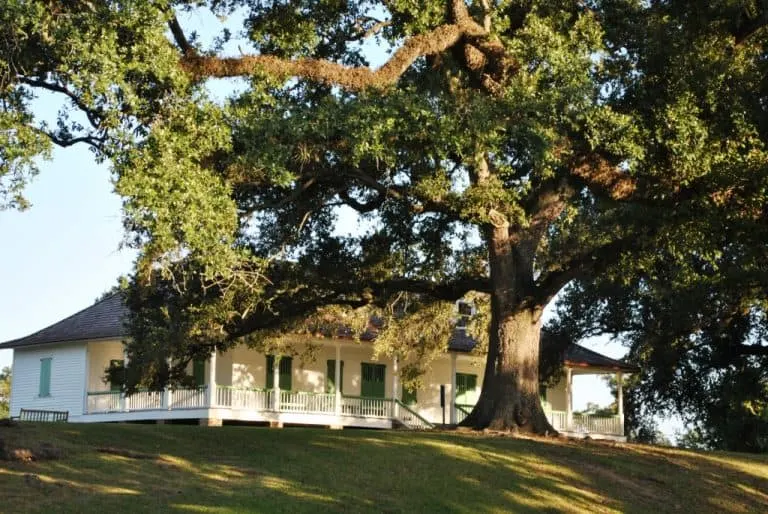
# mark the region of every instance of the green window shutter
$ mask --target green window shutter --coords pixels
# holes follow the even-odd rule
[[[279,388],[282,390],[292,390],[292,357],[282,356],[279,361]],[[270,389],[274,388],[274,369],[275,357],[272,355],[266,355],[266,388]]]
[[[477,400],[476,395],[477,375],[470,374],[456,373],[456,388],[457,386],[456,403],[461,404],[474,405]]]
[[[386,366],[381,364],[361,363],[361,396],[371,398],[385,398],[385,386]]]
[[[266,388],[270,389],[274,388],[274,356],[270,355],[266,355]]]
[[[410,390],[404,387],[402,389],[401,401],[406,405],[413,405],[417,403],[417,390]]]
[[[119,359],[110,360],[109,368],[123,368],[123,376],[118,380],[110,380],[110,391],[120,391],[125,381],[124,359]]]
[[[52,358],[45,358],[40,360],[40,370],[39,395],[41,397],[46,397],[50,396],[51,369],[52,365]]]
[[[288,391],[292,390],[292,358],[284,356],[280,358],[279,365],[279,381],[280,389]]]
[[[193,361],[193,375],[196,387],[200,387],[205,385],[205,361],[197,359]]]
[[[335,383],[335,360],[327,360],[326,387],[326,393],[333,394],[336,392]],[[340,390],[342,393],[344,389],[343,385],[344,369],[344,361],[340,361]]]

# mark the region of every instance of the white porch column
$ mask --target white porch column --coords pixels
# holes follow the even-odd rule
[[[334,378],[335,406],[335,415],[340,416],[342,412],[342,402],[341,379],[341,348],[340,343],[337,342],[335,346],[335,355]]]
[[[450,413],[449,418],[450,424],[457,424],[457,416],[456,401],[457,397],[456,390],[456,377],[457,359],[457,355],[455,352],[451,352],[450,356],[451,358],[451,376],[450,409]]]
[[[83,414],[88,414],[88,402],[89,382],[90,372],[89,365],[90,367],[89,348],[89,344],[85,344],[85,368],[84,385],[83,408]]]
[[[566,431],[570,431],[573,424],[572,403],[572,370],[569,366],[565,368],[566,373],[565,377],[566,379],[566,428],[565,426]]]
[[[392,394],[393,400],[392,404],[393,408],[393,416],[398,418],[399,414],[399,407],[396,400],[400,400],[400,396],[399,391],[400,388],[399,383],[399,365],[398,356],[394,354],[393,361],[393,375]]]
[[[126,397],[122,387],[121,386],[119,405],[119,411],[126,411]],[[124,369],[128,366],[129,362],[129,358],[126,350],[123,345],[122,355],[123,353],[123,367]]]
[[[211,407],[215,405],[216,401],[217,390],[216,377],[216,363],[217,353],[215,348],[209,359],[208,366],[208,406]]]
[[[623,372],[616,372],[617,386],[617,412],[619,420],[620,435],[624,436],[624,416],[623,393]]]
[[[280,356],[275,355],[273,359],[273,383],[274,405],[274,409],[279,412],[280,409],[280,393],[279,378],[280,360]]]
[[[166,385],[163,391],[162,399],[161,404],[164,409],[170,410],[172,402],[172,392],[170,388]],[[172,363],[172,359],[167,357],[166,362],[170,369]]]

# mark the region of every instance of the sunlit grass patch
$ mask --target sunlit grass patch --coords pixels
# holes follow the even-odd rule
[[[44,443],[62,449],[61,459],[28,463],[0,461],[0,512],[201,512],[214,514],[264,512],[768,512],[768,458],[721,453],[701,453],[645,446],[544,439],[519,439],[459,433],[304,429],[275,430],[246,427],[211,428],[194,426],[160,425],[25,425],[0,430],[6,446],[35,448]]]

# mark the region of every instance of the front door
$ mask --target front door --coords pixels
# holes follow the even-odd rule
[[[361,396],[364,398],[385,398],[385,386],[386,366],[382,364],[361,363],[361,368]]]

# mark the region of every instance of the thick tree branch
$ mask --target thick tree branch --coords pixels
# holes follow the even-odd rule
[[[607,268],[616,262],[626,250],[637,247],[641,238],[638,234],[633,234],[593,248],[585,253],[577,255],[563,262],[559,271],[551,272],[541,276],[536,285],[536,292],[529,300],[535,303],[546,304],[566,285],[571,281]]]
[[[571,174],[581,180],[592,190],[599,194],[606,195],[615,200],[627,200],[632,198],[637,189],[637,183],[635,179],[610,162],[606,157],[593,153],[577,159],[571,170]]]
[[[349,206],[359,213],[367,213],[372,212],[381,207],[386,199],[386,194],[378,193],[376,197],[367,202],[361,202],[351,196],[348,190],[343,190],[338,192],[343,204]]]
[[[58,93],[63,94],[69,98],[77,108],[81,110],[85,114],[93,128],[99,129],[100,114],[95,111],[85,104],[74,92],[60,84],[48,82],[43,80],[35,79],[23,76],[18,76],[17,80],[22,83],[34,87],[39,88]]]
[[[437,283],[425,280],[407,279],[396,279],[367,284],[338,284],[326,287],[335,291],[310,299],[299,300],[294,296],[275,300],[269,303],[269,307],[251,313],[244,319],[227,329],[228,337],[231,340],[245,336],[255,331],[279,326],[287,320],[305,317],[317,308],[327,305],[342,305],[357,308],[374,303],[379,299],[386,299],[398,292],[404,291],[426,295],[438,300],[453,301],[458,300],[470,291],[488,292],[491,288],[487,278],[466,278],[451,282]]]
[[[351,90],[359,90],[371,87],[382,88],[394,84],[407,69],[420,57],[439,54],[457,44],[463,36],[471,36],[480,37],[487,36],[487,31],[472,19],[463,0],[452,0],[452,7],[454,23],[440,26],[431,31],[410,37],[404,43],[385,64],[375,71],[365,67],[348,67],[331,61],[316,59],[302,59],[290,60],[268,55],[247,55],[239,57],[226,58],[200,55],[195,52],[188,52],[191,48],[177,22],[171,25],[175,40],[185,53],[181,60],[181,67],[195,79],[248,76],[258,72],[263,72],[278,78],[300,77],[317,82],[331,84]]]
[[[736,45],[740,46],[753,35],[768,24],[768,5],[763,1],[762,13],[761,11],[757,16],[751,17],[744,13],[739,19],[738,27],[735,28],[732,32]]]
[[[196,55],[196,49],[191,45],[178,21],[177,17],[174,15],[169,19],[168,24],[174,39],[176,43],[182,51],[185,56],[190,57]]]
[[[768,356],[768,346],[758,345],[760,344],[747,345],[743,344],[734,348],[735,352],[739,355],[748,356]]]
[[[63,138],[55,134],[36,127],[32,127],[38,132],[50,139],[55,145],[62,147],[69,147],[81,143],[85,143],[95,148],[99,148],[106,141],[106,137],[98,137],[90,135],[68,138]]]
[[[489,293],[491,289],[489,279],[485,278],[466,278],[448,282],[435,282],[426,280],[408,279],[394,279],[378,283],[370,284],[367,287],[378,296],[387,296],[394,293],[403,291],[414,293],[423,294],[439,300],[452,301],[458,300],[471,291]]]

